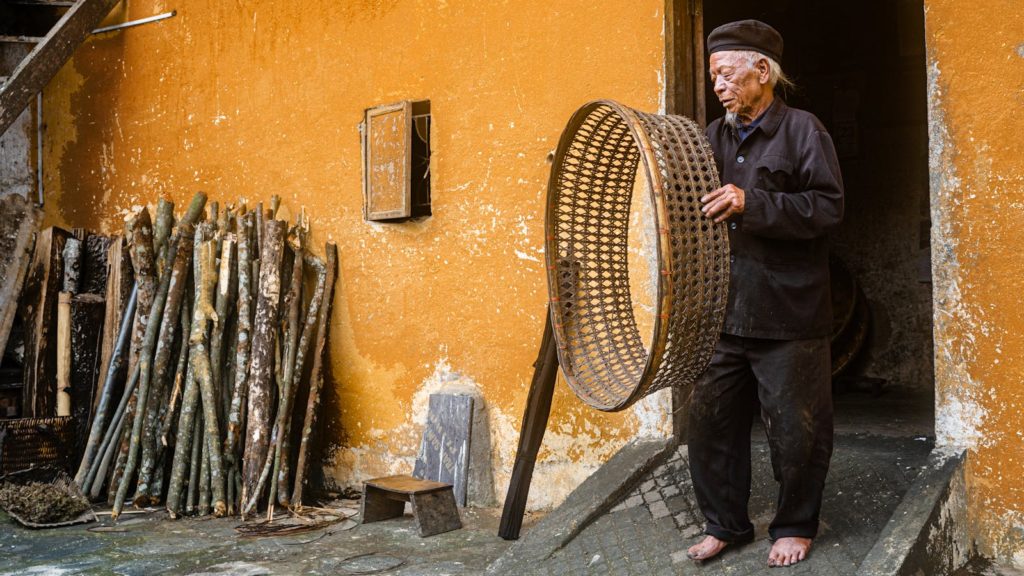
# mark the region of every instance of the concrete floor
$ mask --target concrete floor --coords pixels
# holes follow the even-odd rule
[[[463,529],[427,538],[419,538],[411,516],[347,529],[342,523],[316,531],[291,536],[254,538],[240,537],[235,530],[238,519],[193,519],[169,520],[164,512],[129,515],[115,525],[105,522],[41,531],[25,530],[6,520],[0,523],[0,576],[96,574],[136,575],[173,574],[254,576],[258,575],[339,574],[383,573],[406,576],[419,575],[478,574],[510,544],[496,536],[500,509],[462,509]]]
[[[378,574],[401,575],[479,574],[510,545],[496,536],[501,509],[462,509],[463,529],[429,538],[419,538],[411,517],[355,527],[342,523],[309,533],[281,537],[245,538],[236,533],[237,519],[186,519],[171,521],[160,511],[125,516],[116,526],[107,522],[43,531],[30,531],[16,526],[0,513],[0,576],[34,574],[115,574],[119,575],[180,574]],[[853,390],[835,396],[837,443],[825,504],[823,537],[810,562],[791,573],[851,574],[895,506],[930,448],[934,417],[930,394],[889,389],[879,395]],[[697,570],[696,566],[675,554],[696,538],[701,528],[680,453],[635,488],[612,513],[605,515],[534,572],[551,574],[632,573],[758,573],[767,550],[763,540],[763,526],[770,518],[774,492],[761,431],[755,429],[755,456],[759,469],[752,508],[762,533],[760,540]],[[979,561],[958,576],[1024,576],[1016,572],[1002,572]],[[531,515],[524,524],[525,534],[541,515]]]
[[[934,391],[896,387],[885,387],[878,394],[870,390],[868,385],[837,389],[834,393],[835,430],[838,435],[863,434],[891,437],[934,437]]]
[[[719,557],[698,566],[686,557],[686,548],[701,539],[703,517],[698,511],[689,478],[686,448],[682,447],[666,462],[643,477],[635,490],[626,496],[608,513],[601,516],[547,561],[537,567],[536,573],[553,576],[570,573],[621,575],[681,574],[748,575],[764,573],[768,553],[767,526],[772,519],[778,487],[772,476],[767,444],[763,439],[753,445],[754,473],[750,509],[756,532],[755,542],[728,550]],[[926,461],[932,445],[927,438],[890,438],[873,435],[838,436],[826,485],[819,534],[809,559],[785,573],[829,576],[856,575],[860,565]]]

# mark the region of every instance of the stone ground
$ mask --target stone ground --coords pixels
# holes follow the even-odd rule
[[[723,553],[720,557],[698,566],[686,557],[686,549],[701,538],[702,518],[696,507],[688,472],[685,447],[680,447],[668,461],[648,474],[635,490],[537,569],[536,573],[554,575],[579,572],[582,567],[587,574],[721,574],[738,575],[764,573],[768,551],[767,527],[772,517],[777,489],[771,473],[767,442],[760,440],[753,448],[755,466],[751,502],[751,515],[758,535],[753,543]],[[933,445],[924,437],[903,439],[874,436],[846,436],[837,439],[824,497],[821,530],[809,560],[787,570],[786,574],[853,575],[926,460]]]
[[[427,538],[418,537],[411,516],[347,529],[341,523],[324,530],[283,537],[244,538],[235,533],[238,519],[183,519],[171,522],[163,512],[127,516],[115,526],[105,522],[41,531],[25,530],[5,520],[0,522],[0,576],[96,574],[136,575],[177,574],[236,576],[319,574],[343,575],[376,573],[400,576],[478,574],[510,544],[496,537],[500,509],[462,509],[463,529]]]
[[[496,535],[501,509],[461,509],[464,529],[428,538],[419,538],[408,512],[405,518],[349,528],[343,524],[295,536],[246,538],[236,534],[237,519],[184,519],[170,522],[162,512],[129,515],[115,526],[108,522],[44,531],[29,531],[16,526],[0,513],[0,575],[140,574],[275,575],[309,574],[478,575],[510,546]],[[755,469],[751,508],[758,535],[756,541],[699,566],[685,558],[685,549],[700,538],[701,520],[693,500],[684,446],[642,479],[636,488],[549,559],[516,574],[764,574],[768,547],[766,528],[771,518],[776,489],[762,432],[755,430],[753,454]],[[932,418],[929,404],[891,394],[879,398],[852,396],[865,405],[866,417],[838,422],[836,447],[826,487],[821,533],[809,560],[783,573],[835,575],[853,574],[928,457]],[[956,576],[1024,576],[978,560],[958,572]],[[531,516],[524,522],[524,535],[539,517]]]
[[[163,512],[129,515],[115,526],[108,522],[44,531],[28,531],[8,522],[0,522],[0,576],[43,574],[116,574],[121,575],[178,574],[378,574],[405,575],[479,574],[510,545],[496,536],[500,509],[463,509],[464,529],[428,538],[418,538],[411,517],[344,529],[341,523],[324,530],[283,537],[245,538],[235,533],[236,519],[185,519],[171,522]],[[552,557],[527,574],[762,574],[768,547],[765,533],[776,495],[765,441],[754,444],[755,478],[750,510],[758,530],[758,540],[699,567],[685,558],[685,548],[699,538],[701,521],[693,500],[684,447],[648,475],[625,498]],[[924,462],[932,444],[924,439],[900,439],[871,436],[839,437],[826,489],[822,531],[810,560],[786,572],[794,574],[852,575]],[[998,573],[969,571],[966,576]],[[529,518],[523,532],[537,519]]]

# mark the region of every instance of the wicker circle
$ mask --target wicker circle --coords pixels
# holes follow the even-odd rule
[[[685,117],[645,114],[607,100],[588,103],[574,114],[559,141],[548,187],[546,226],[546,255],[552,319],[562,372],[575,393],[586,403],[602,411],[620,411],[648,394],[668,386],[688,389],[708,364],[723,323],[729,276],[728,239],[724,224],[716,225],[700,213],[700,197],[720,186],[711,150],[701,128]],[[651,217],[644,223],[656,237],[657,292],[651,332],[642,339],[631,293],[629,257],[629,230],[634,187],[640,184],[650,192]]]

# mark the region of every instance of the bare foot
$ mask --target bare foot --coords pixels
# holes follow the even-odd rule
[[[701,542],[689,548],[687,554],[690,559],[699,562],[712,558],[720,553],[729,543],[709,535],[707,535]]]
[[[809,553],[813,539],[796,537],[780,538],[774,542],[769,553],[768,564],[769,567],[788,567],[806,559]]]

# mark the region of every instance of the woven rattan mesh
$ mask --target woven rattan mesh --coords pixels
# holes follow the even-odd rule
[[[66,468],[69,464],[70,447],[74,434],[73,421],[71,417],[0,419],[0,474],[5,474],[33,467],[52,465]]]
[[[587,404],[604,411],[620,411],[647,394],[668,386],[688,388],[708,364],[723,321],[728,282],[728,238],[723,224],[716,225],[700,213],[700,197],[718,187],[718,178],[710,148],[700,128],[686,117],[643,114],[608,100],[586,104],[572,117],[559,143],[548,188],[546,253],[552,317],[562,371],[576,394]],[[647,179],[643,188],[650,191],[653,217],[647,224],[657,233],[657,304],[650,338],[642,338],[634,310],[627,259],[632,195],[637,178]]]

